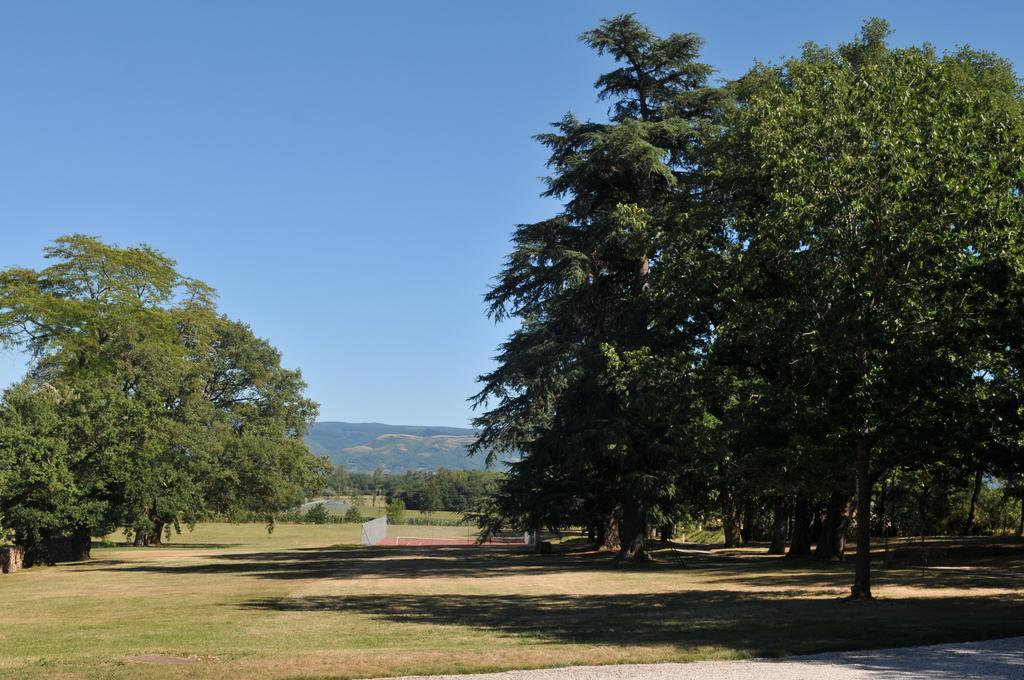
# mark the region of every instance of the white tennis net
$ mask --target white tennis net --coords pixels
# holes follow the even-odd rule
[[[383,516],[363,523],[362,522],[360,543],[364,545],[375,545],[381,543],[385,540],[387,533],[387,517]]]

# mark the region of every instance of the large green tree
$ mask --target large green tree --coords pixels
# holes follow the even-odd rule
[[[853,596],[870,599],[871,490],[885,466],[945,454],[960,424],[952,415],[988,372],[990,352],[1015,341],[996,325],[1010,283],[1020,274],[1024,134],[1016,82],[1005,62],[967,49],[944,57],[927,48],[887,49],[887,24],[873,19],[856,41],[837,50],[808,46],[802,56],[777,67],[755,69],[740,86],[742,102],[728,121],[717,169],[718,179],[729,193],[731,217],[744,268],[773,283],[774,296],[763,296],[765,286],[749,286],[747,312],[773,321],[757,327],[738,319],[720,331],[761,335],[746,347],[790,361],[792,377],[828,427],[827,448],[841,452],[856,472],[857,558]]]
[[[41,270],[12,268],[0,272],[0,341],[29,353],[31,360],[26,386],[9,394],[7,413],[20,415],[31,404],[48,398],[56,429],[37,428],[36,437],[56,437],[62,447],[51,447],[49,465],[66,472],[67,494],[45,494],[52,481],[33,480],[30,466],[13,472],[17,485],[36,491],[37,510],[55,519],[48,526],[29,535],[27,522],[16,526],[23,542],[39,542],[51,535],[72,534],[79,557],[87,554],[90,536],[120,526],[135,532],[138,543],[158,542],[166,526],[194,522],[205,512],[257,511],[267,516],[301,499],[306,489],[318,487],[322,464],[304,449],[301,438],[317,407],[301,394],[305,386],[299,373],[281,368],[279,353],[243,325],[216,315],[211,288],[177,273],[173,261],[149,247],[119,248],[79,235],[60,238],[45,253],[55,263]],[[26,512],[25,490],[9,496],[7,502]],[[22,418],[3,430],[12,433]]]
[[[79,462],[68,448],[58,409],[59,395],[50,387],[24,382],[7,389],[0,401],[0,523],[15,534],[14,538],[23,545],[34,547],[42,543],[54,528],[61,530],[73,527],[90,508],[82,497],[75,478],[75,470]],[[38,556],[29,554],[30,561]]]

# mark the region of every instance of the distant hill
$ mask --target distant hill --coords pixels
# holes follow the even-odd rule
[[[335,465],[343,462],[352,472],[372,472],[379,464],[391,473],[400,473],[411,470],[462,469],[485,469],[483,455],[469,457],[467,447],[475,440],[475,430],[464,428],[417,426],[399,426],[373,423],[316,422],[308,432],[304,440],[315,455],[328,456]],[[500,464],[494,469],[505,469]]]

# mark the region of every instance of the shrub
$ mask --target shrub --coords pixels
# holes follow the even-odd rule
[[[459,526],[465,526],[471,523],[465,518],[430,517],[418,516],[409,516],[404,519],[403,523],[409,525],[436,526],[448,526],[452,527]]]
[[[326,524],[329,519],[329,514],[327,508],[322,504],[313,505],[306,513],[304,520],[306,523],[319,524]]]
[[[405,504],[401,499],[395,498],[388,502],[387,507],[387,519],[389,524],[400,524],[404,522],[405,518],[405,512],[406,508]]]

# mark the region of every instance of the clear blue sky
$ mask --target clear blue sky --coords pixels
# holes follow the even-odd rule
[[[589,118],[604,115],[590,85],[609,65],[575,40],[605,16],[631,10],[658,32],[698,32],[708,39],[704,59],[717,67],[721,78],[737,77],[754,62],[795,54],[806,40],[832,44],[849,39],[868,15],[885,16],[895,27],[894,45],[930,42],[942,50],[966,42],[1024,64],[1024,5],[1017,2],[777,2],[530,2],[105,2],[24,2],[0,4],[0,266],[40,266],[42,246],[61,234],[80,231],[123,245],[146,242],[177,258],[181,271],[217,287],[222,311],[249,324],[283,351],[285,365],[302,368],[324,420],[379,421],[401,424],[465,425],[471,416],[467,399],[509,327],[496,327],[484,317],[481,296],[500,266],[513,224],[548,217],[558,206],[539,198],[545,154],[530,136],[569,110]],[[25,358],[0,354],[0,385],[21,377]]]

